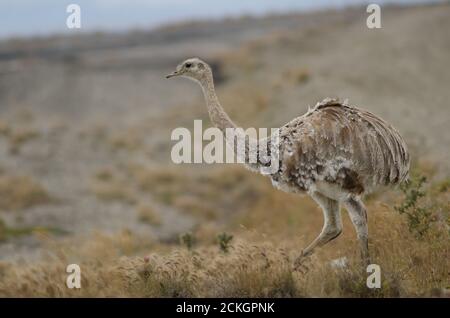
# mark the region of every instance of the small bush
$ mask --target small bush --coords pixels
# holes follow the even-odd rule
[[[195,243],[195,239],[194,235],[190,232],[188,232],[181,235],[180,236],[180,242],[181,244],[186,246],[188,250],[191,250],[193,247]]]
[[[225,231],[217,236],[217,240],[219,244],[220,250],[225,253],[227,253],[229,249],[230,246],[229,245],[231,241],[233,238],[233,236],[228,234]]]
[[[434,220],[433,216],[429,208],[421,204],[420,199],[426,195],[426,191],[422,188],[426,182],[426,177],[422,176],[413,177],[409,182],[401,184],[400,188],[404,195],[404,198],[400,205],[396,206],[395,210],[402,214],[406,215],[408,222],[409,230],[414,233],[419,237],[422,237],[429,229]]]

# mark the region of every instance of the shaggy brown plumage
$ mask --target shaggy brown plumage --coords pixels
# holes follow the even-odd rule
[[[383,185],[396,184],[408,178],[409,164],[409,156],[405,142],[395,128],[370,112],[343,104],[335,99],[326,99],[302,116],[295,119],[280,128],[280,170],[271,176],[275,183],[282,183],[289,187],[298,191],[308,191],[311,185],[317,181],[324,181],[337,184],[343,189],[355,194],[367,193],[378,186]]]

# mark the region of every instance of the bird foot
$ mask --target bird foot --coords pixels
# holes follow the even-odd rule
[[[293,270],[300,273],[305,274],[309,271],[310,259],[308,256],[303,253],[303,250],[302,253],[298,256],[294,262],[294,266]]]

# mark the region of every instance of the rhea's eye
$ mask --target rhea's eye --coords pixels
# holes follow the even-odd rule
[[[186,68],[190,68],[192,65],[192,63],[187,63],[185,64]]]

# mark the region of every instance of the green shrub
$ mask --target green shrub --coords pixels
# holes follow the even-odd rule
[[[229,245],[231,241],[233,238],[233,236],[228,234],[225,231],[217,236],[217,240],[219,244],[220,249],[225,253],[227,253],[229,249]]]
[[[408,222],[409,230],[420,238],[429,230],[434,220],[432,210],[423,204],[420,199],[426,196],[427,192],[423,188],[427,180],[425,176],[419,175],[414,177],[408,182],[403,183],[400,188],[404,195],[404,198],[400,205],[394,207],[400,214],[406,215]]]

